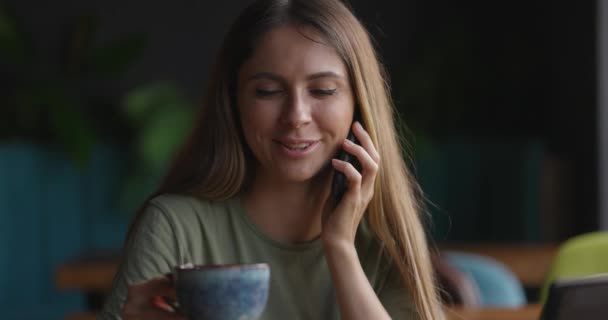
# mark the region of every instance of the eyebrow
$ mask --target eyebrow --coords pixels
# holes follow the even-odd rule
[[[322,72],[315,73],[306,77],[307,80],[311,80],[328,77],[331,78],[343,79],[344,77],[336,72],[330,71],[324,71]],[[281,82],[285,79],[280,76],[273,73],[267,72],[262,72],[254,74],[247,80],[262,79],[268,79]]]

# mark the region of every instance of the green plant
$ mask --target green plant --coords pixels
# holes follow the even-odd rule
[[[125,179],[123,187],[121,203],[124,210],[133,212],[145,197],[150,194],[163,176],[174,153],[192,129],[195,109],[173,84],[157,83],[142,86],[130,92],[124,99],[124,104],[127,117],[134,129],[133,141],[129,172]]]
[[[58,52],[37,51],[33,35],[24,31],[23,25],[16,17],[0,5],[0,57],[5,61],[8,72],[2,76],[6,85],[0,99],[0,139],[5,141],[24,140],[58,147],[65,151],[76,164],[81,165],[86,163],[95,144],[109,135],[127,134],[128,128],[119,106],[110,98],[103,98],[108,95],[97,88],[100,82],[115,79],[126,72],[128,68],[141,54],[145,46],[145,38],[141,35],[131,35],[101,44],[96,43],[99,26],[98,19],[91,14],[83,14],[67,22],[68,27],[65,38],[54,39],[60,44]]]
[[[177,86],[167,83],[143,84],[125,93],[108,94],[107,87],[99,84],[111,83],[123,75],[134,62],[140,58],[146,45],[146,36],[133,34],[98,45],[97,36],[100,24],[94,15],[84,14],[70,21],[66,39],[56,39],[61,45],[61,55],[54,52],[39,52],[35,49],[33,36],[24,30],[14,14],[10,14],[0,3],[0,58],[6,62],[9,72],[1,77],[8,85],[0,88],[0,111],[0,141],[27,141],[59,149],[65,152],[74,163],[82,167],[88,162],[91,153],[97,144],[102,142],[127,147],[124,157],[125,174],[117,191],[117,208],[119,212],[132,213],[140,203],[153,189],[164,173],[169,160],[192,126],[194,108],[181,93]]]

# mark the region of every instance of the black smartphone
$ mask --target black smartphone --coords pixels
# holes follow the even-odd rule
[[[342,198],[347,189],[347,180],[345,175],[341,172],[335,170],[332,182],[331,191],[331,199],[334,208],[336,207]],[[342,149],[340,149],[334,158],[351,163],[358,171],[361,171],[361,165],[355,156],[354,156]],[[351,130],[346,138],[356,144],[360,144],[359,143],[354,134]]]

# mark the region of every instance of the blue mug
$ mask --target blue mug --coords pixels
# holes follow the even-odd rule
[[[212,265],[195,265],[189,264],[175,267],[173,273],[173,279],[180,311],[190,320],[255,320],[259,318],[265,308],[268,297],[270,274],[269,264],[264,263],[252,264]]]

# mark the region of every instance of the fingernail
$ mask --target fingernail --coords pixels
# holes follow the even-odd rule
[[[354,144],[351,140],[347,139],[345,139],[344,143],[350,145]]]

